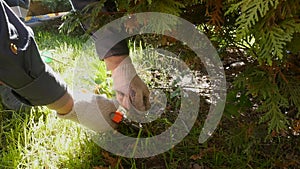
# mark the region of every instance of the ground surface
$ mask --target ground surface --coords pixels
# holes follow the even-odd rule
[[[203,144],[198,144],[198,138],[208,111],[209,106],[209,102],[203,101],[198,104],[200,104],[199,114],[196,122],[188,136],[183,139],[184,140],[167,152],[156,156],[143,159],[134,159],[119,157],[105,151],[91,141],[85,129],[75,123],[59,119],[55,115],[55,113],[43,107],[38,107],[26,112],[16,112],[0,107],[0,168],[28,168],[32,169],[37,168],[86,168],[103,169],[114,168],[163,169],[167,168],[172,169],[176,168],[180,169],[229,168],[299,168],[300,164],[300,141],[299,136],[293,135],[275,135],[266,140],[267,132],[265,127],[257,128],[255,120],[259,117],[253,112],[245,112],[240,116],[233,116],[229,113],[225,113],[217,129],[210,139]],[[42,53],[46,57],[54,57],[49,63],[56,71],[60,72],[68,84],[72,84],[72,70],[79,56],[88,53],[82,51],[83,42],[82,38],[74,37],[43,29],[36,29],[36,38]],[[178,113],[178,108],[180,101],[180,97],[176,93],[176,88],[160,85],[171,79],[167,76],[159,75],[153,70],[149,72],[156,77],[155,84],[150,80],[149,85],[153,87],[162,88],[168,95],[168,102],[166,110],[160,119],[146,125],[140,136],[146,136],[158,134],[170,126]],[[122,133],[133,136],[137,136],[139,132],[126,126],[120,126],[119,129]],[[195,71],[197,75],[199,83],[204,84],[209,81],[202,78],[205,72]],[[105,69],[98,67],[103,67],[103,62],[96,65],[100,70],[99,76],[106,79]],[[201,100],[207,100],[210,92],[201,91]],[[108,88],[99,92],[110,94],[109,83],[101,83]],[[233,69],[228,69],[227,74],[232,76]],[[201,84],[197,87],[201,88]]]

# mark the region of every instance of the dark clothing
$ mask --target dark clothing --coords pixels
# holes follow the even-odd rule
[[[11,10],[4,0],[0,0],[0,40],[0,80],[12,89],[16,96],[25,103],[33,105],[46,105],[54,102],[64,95],[67,91],[65,83],[57,77],[50,67],[43,62],[34,39],[33,33],[31,29],[23,24],[23,23]],[[98,56],[102,59],[114,55],[125,55],[129,53],[126,42],[122,41],[115,46],[104,56]],[[93,0],[80,1],[78,0],[72,0],[73,6],[74,8],[79,10],[88,4],[95,1]],[[26,7],[25,1],[19,0],[7,0],[12,5],[23,3]],[[104,38],[109,41],[111,36],[113,35],[116,30],[112,28],[109,34]],[[102,47],[96,43],[97,49]]]
[[[30,0],[4,0],[7,4],[20,19],[24,21],[28,11],[30,3]]]
[[[1,39],[0,44],[0,80],[13,89],[16,94],[24,100],[26,100],[33,105],[44,105],[52,103],[64,95],[66,91],[66,85],[56,77],[50,67],[44,64],[41,58],[33,36],[34,36],[32,31],[29,27],[25,26],[21,20],[14,14],[6,3],[2,0],[0,0],[0,19],[1,23],[0,30],[0,35]]]
[[[92,36],[95,41],[96,49],[97,52],[100,59],[103,59],[112,56],[116,56],[127,55],[130,53],[129,52],[126,40],[123,40],[118,43],[113,47],[104,55],[103,55],[99,53],[103,53],[99,51],[107,51],[104,49],[108,48],[110,43],[104,44],[97,44],[97,38],[98,40],[97,33],[96,31]],[[89,4],[95,2],[99,1],[97,0],[70,0],[74,10],[80,11],[81,10]],[[114,1],[110,0],[109,0],[107,1],[106,1],[102,10],[104,12],[115,12],[117,9],[115,4]],[[112,27],[108,29],[110,30],[105,31],[108,33],[105,36],[100,38],[104,41],[110,42],[108,41],[113,41],[112,37],[114,37],[114,34],[118,34],[119,33],[117,29]],[[83,29],[88,29],[86,28],[90,25],[82,23],[84,24]]]
[[[5,0],[5,2],[6,2],[8,6],[12,7],[17,6],[27,9],[29,8],[30,0]]]

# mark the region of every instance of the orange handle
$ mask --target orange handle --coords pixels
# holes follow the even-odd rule
[[[123,113],[117,111],[112,113],[112,118],[111,116],[112,121],[118,124],[123,120]]]

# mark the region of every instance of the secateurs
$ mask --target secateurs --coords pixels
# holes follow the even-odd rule
[[[112,121],[116,123],[117,124],[125,124],[127,126],[133,127],[134,129],[139,130],[142,128],[142,124],[140,123],[136,123],[127,118],[126,114],[120,111],[115,111],[117,112],[112,112],[110,116]]]

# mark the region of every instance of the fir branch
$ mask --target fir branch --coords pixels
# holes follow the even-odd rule
[[[278,131],[282,130],[287,129],[288,122],[287,118],[281,111],[281,110],[290,106],[289,101],[287,95],[281,94],[283,92],[281,87],[279,87],[277,83],[275,83],[273,78],[274,74],[272,72],[268,72],[268,70],[262,70],[255,68],[250,68],[238,76],[234,83],[234,86],[240,89],[246,88],[247,90],[246,95],[255,98],[256,102],[260,104],[257,111],[265,113],[260,119],[259,123],[268,123],[268,127],[269,133],[272,131]]]
[[[278,132],[282,130],[286,130],[289,123],[286,116],[281,112],[281,108],[285,108],[288,107],[288,100],[278,93],[277,93],[272,96],[274,97],[270,97],[265,101],[263,103],[259,108],[258,111],[261,112],[266,112],[262,117],[259,122],[260,123],[264,123],[268,122],[268,131],[270,134],[273,130],[274,131]]]
[[[152,12],[161,12],[176,15],[174,16],[179,16],[182,11],[181,9],[185,7],[186,6],[182,3],[175,0],[152,0],[152,4],[149,6],[148,10]]]
[[[214,25],[217,26],[218,29],[220,29],[224,22],[223,15],[223,10],[222,12],[223,7],[222,0],[208,0],[206,4],[206,16],[210,17],[210,21],[209,19],[208,24]],[[209,10],[212,9],[212,11]]]
[[[294,33],[298,32],[300,27],[300,24],[298,23],[293,19],[286,19],[280,23],[271,27],[264,27],[262,31],[256,33],[254,37],[257,37],[259,46],[260,46],[258,54],[260,56],[259,59],[260,63],[262,63],[266,61],[269,65],[272,65],[272,61],[277,59],[282,59],[285,53],[286,44],[292,40]],[[263,27],[260,25],[256,26],[259,27]]]
[[[270,9],[275,8],[276,8],[279,3],[279,0],[264,0],[266,1],[258,0],[243,0],[242,3],[238,4],[240,5],[241,15],[238,17],[236,25],[238,26],[237,31],[237,38],[240,39],[246,36],[249,34],[250,30],[259,20],[265,16]]]
[[[289,81],[287,84],[283,79],[279,78],[279,84],[280,90],[282,94],[285,98],[288,98],[290,106],[295,106],[298,110],[298,115],[300,115],[300,80],[297,78],[290,76],[288,77]]]

